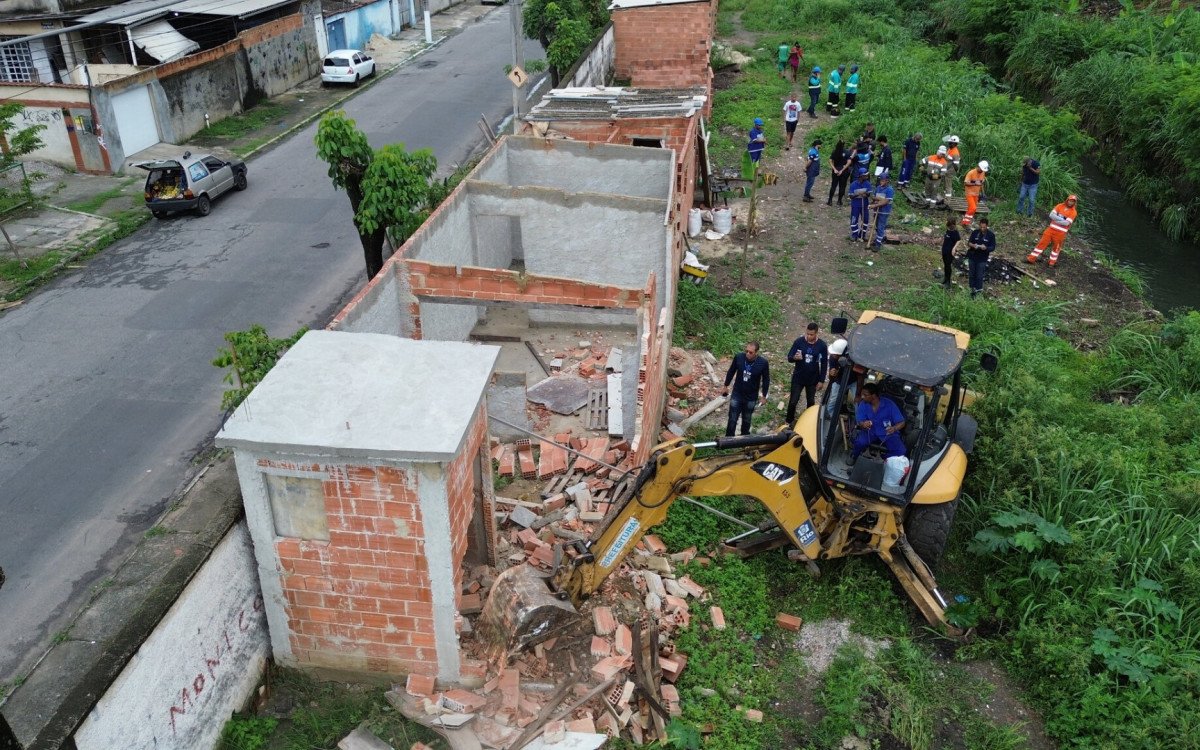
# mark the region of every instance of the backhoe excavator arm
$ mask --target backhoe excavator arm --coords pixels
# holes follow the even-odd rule
[[[821,549],[820,537],[809,511],[809,505],[823,489],[815,466],[803,448],[802,438],[789,431],[776,434],[717,439],[715,447],[737,451],[696,459],[697,446],[680,440],[659,446],[644,467],[632,491],[619,508],[609,514],[591,542],[576,543],[576,557],[563,560],[553,579],[553,586],[567,594],[576,603],[594,592],[649,529],[663,522],[672,504],[683,495],[702,497],[741,495],[757,498],[771,514],[792,543],[810,560],[818,559]]]

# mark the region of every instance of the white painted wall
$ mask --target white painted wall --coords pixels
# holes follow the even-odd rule
[[[46,127],[38,134],[43,143],[43,147],[31,153],[30,158],[50,161],[75,167],[75,159],[65,121],[62,112],[62,107],[48,107],[25,105],[25,109],[13,119],[13,125],[19,129],[40,124]]]
[[[270,649],[252,546],[245,522],[232,528],[73,736],[78,750],[209,750],[215,747],[223,727],[232,712],[247,703],[265,669]]]

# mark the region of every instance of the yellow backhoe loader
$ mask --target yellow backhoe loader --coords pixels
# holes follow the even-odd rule
[[[970,336],[962,331],[868,310],[850,335],[845,354],[835,364],[838,377],[826,390],[823,401],[806,410],[795,423],[774,434],[727,437],[703,444],[676,440],[657,446],[624,497],[618,499],[591,539],[556,547],[555,569],[547,575],[524,563],[498,575],[482,615],[481,626],[516,647],[527,646],[553,636],[576,620],[574,605],[593,593],[649,529],[664,521],[672,504],[681,497],[747,496],[759,500],[775,523],[727,541],[733,549],[750,552],[791,543],[790,557],[816,572],[818,561],[851,555],[878,554],[928,622],[953,636],[960,633],[944,618],[948,604],[932,573],[949,534],[977,425],[962,409],[974,399],[963,383],[961,369]],[[871,445],[851,462],[856,394],[870,381],[905,414],[903,435],[907,472],[897,475],[895,462],[889,466],[880,446]],[[993,371],[998,360],[985,353],[980,368]],[[837,334],[846,330],[846,319],[837,319],[831,329]],[[697,456],[701,449],[714,449],[713,455]]]

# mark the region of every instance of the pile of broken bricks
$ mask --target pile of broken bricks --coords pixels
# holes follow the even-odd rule
[[[431,676],[411,675],[406,685],[389,693],[389,700],[408,716],[443,733],[454,747],[519,748],[599,748],[610,737],[622,737],[639,744],[666,738],[665,725],[682,711],[679,692],[673,685],[687,666],[687,655],[677,652],[673,642],[678,632],[690,626],[689,602],[707,600],[707,592],[686,575],[675,575],[674,564],[692,561],[707,565],[707,559],[697,558],[695,548],[669,556],[659,538],[648,534],[595,594],[581,606],[581,619],[572,628],[523,652],[498,653],[494,647],[470,637],[474,630],[465,607],[462,646],[464,664],[487,664],[476,688],[441,686]],[[553,532],[544,526],[541,532],[514,523],[509,549],[535,548],[521,564],[545,565],[539,550],[550,549]],[[480,566],[463,588],[473,596],[486,597],[495,572]],[[719,608],[712,607],[714,627],[724,628],[724,617]],[[517,552],[505,558],[516,563]]]

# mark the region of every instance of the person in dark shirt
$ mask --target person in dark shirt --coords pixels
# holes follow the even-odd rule
[[[807,155],[807,159],[805,167],[806,179],[804,194],[802,200],[805,202],[812,202],[814,199],[811,193],[813,187],[820,172],[820,159],[819,148],[822,144],[821,139],[815,139],[812,143]]]
[[[923,137],[921,133],[917,132],[910,136],[903,144],[903,158],[898,183],[900,187],[907,187],[910,183],[915,169],[921,141]]]
[[[967,256],[969,268],[969,281],[972,299],[976,297],[983,289],[990,254],[996,249],[996,239],[994,234],[990,229],[987,217],[979,219],[979,227],[972,232],[968,239],[968,245]]]
[[[881,169],[884,171],[881,174],[890,174],[894,167],[892,151],[890,147],[886,136],[880,136],[878,140],[880,151],[876,165],[877,171]]]
[[[828,349],[826,343],[818,337],[818,325],[811,321],[807,326],[805,335],[795,340],[788,354],[788,359],[794,366],[791,381],[786,420],[788,425],[794,424],[796,417],[796,409],[801,393],[805,394],[806,408],[814,405],[817,390],[823,386],[826,376],[828,364]]]
[[[943,237],[941,252],[944,272],[942,284],[947,290],[952,287],[951,278],[953,261],[955,257],[954,249],[961,240],[961,235],[957,227],[957,221],[953,218],[949,218],[946,224],[946,231]]]
[[[1037,160],[1027,157],[1023,160],[1022,177],[1016,209],[1018,215],[1023,213],[1029,217],[1033,216],[1036,197],[1040,176],[1040,164]],[[1027,212],[1021,209],[1027,202]]]
[[[842,207],[851,168],[850,155],[843,140],[838,140],[830,154],[831,182],[827,205],[831,205],[836,191],[837,194],[837,205]]]
[[[759,346],[757,342],[748,342],[743,352],[735,356],[726,374],[721,395],[729,395],[732,383],[732,392],[725,436],[734,436],[739,418],[741,421],[741,435],[749,435],[754,411],[759,404],[765,404],[770,385],[769,365],[765,357],[758,356]]]

